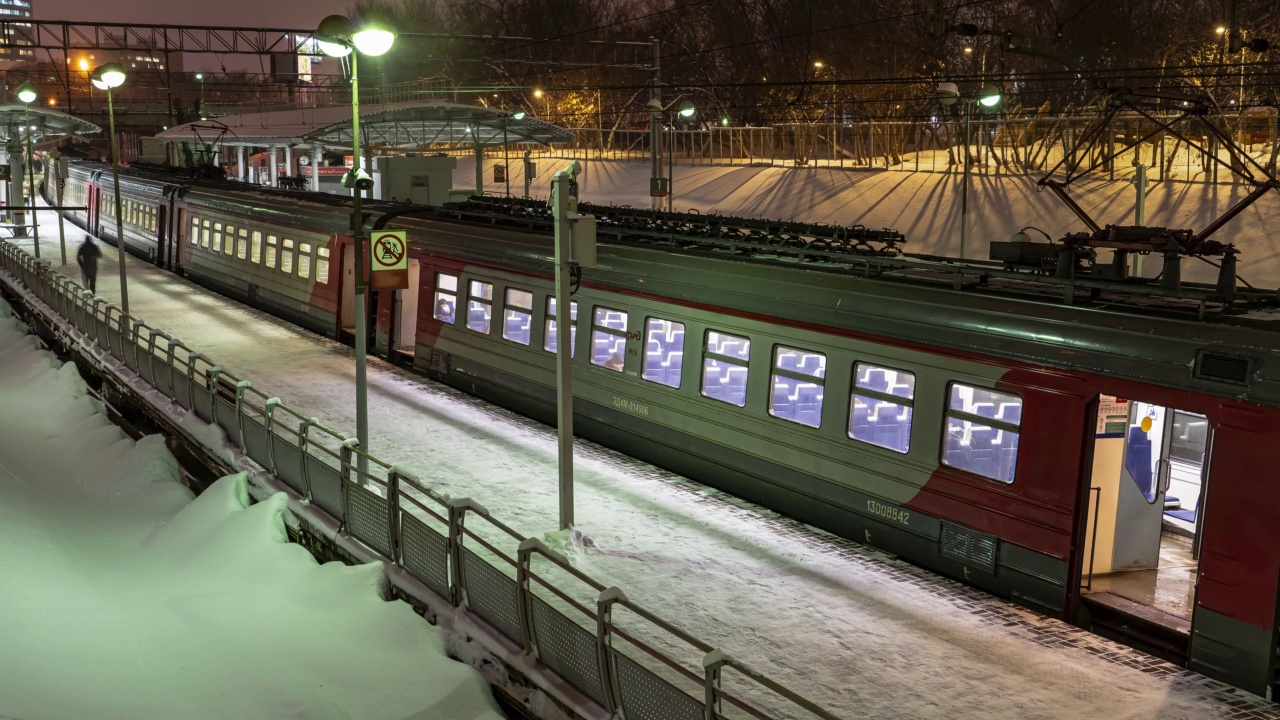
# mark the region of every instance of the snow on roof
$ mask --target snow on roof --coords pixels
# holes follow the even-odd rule
[[[500,145],[507,143],[535,143],[547,145],[567,142],[571,136],[567,129],[527,116],[517,119],[511,112],[501,109],[436,101],[406,102],[362,105],[360,109],[361,137],[384,148],[415,149],[438,143]],[[291,109],[233,115],[176,126],[157,135],[161,140],[212,142],[227,146],[293,145],[319,143],[332,147],[351,147],[352,110],[345,106]]]
[[[60,111],[48,109],[37,105],[27,106],[19,103],[0,105],[0,138],[7,141],[25,124],[35,125],[36,136],[81,136],[100,132],[101,128],[94,124]]]

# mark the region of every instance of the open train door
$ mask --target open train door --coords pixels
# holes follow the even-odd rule
[[[172,270],[176,273],[181,274],[185,263],[185,258],[183,254],[188,246],[188,219],[187,210],[178,208],[176,212],[177,219],[170,234],[172,238],[169,260]]]
[[[408,288],[395,291],[395,303],[392,332],[392,355],[407,360],[411,365],[415,353],[420,281],[420,264],[417,259],[409,258],[408,263]]]
[[[1185,666],[1187,660],[1198,573],[1198,531],[1205,495],[1212,439],[1207,418],[1194,413],[1138,400],[1101,396],[1095,437],[1082,574],[1082,603],[1094,630]]]
[[[156,263],[159,267],[166,268],[172,267],[172,251],[167,224],[167,206],[162,202],[157,205],[155,218],[157,239]]]

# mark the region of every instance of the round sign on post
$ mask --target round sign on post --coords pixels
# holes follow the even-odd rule
[[[371,240],[370,251],[372,275],[372,289],[377,290],[402,289],[408,288],[408,265],[406,231],[380,231],[373,234]]]

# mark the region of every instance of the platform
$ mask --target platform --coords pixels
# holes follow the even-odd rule
[[[576,565],[605,582],[624,587],[631,598],[718,647],[755,665],[818,703],[850,717],[978,718],[1277,718],[1280,707],[1074,627],[1027,610],[590,443],[581,442],[577,458],[577,526],[591,541],[561,546]],[[522,533],[556,540],[556,447],[554,430],[371,357],[369,363],[371,449],[375,454],[436,482],[440,492],[475,498]],[[191,347],[325,423],[348,432],[354,426],[353,349],[299,329],[129,257],[131,312],[153,326],[172,331]],[[119,299],[114,248],[105,245],[97,288],[107,300]],[[52,211],[40,213],[43,256],[59,264],[57,223]],[[73,254],[83,232],[68,224],[68,276],[78,276]]]

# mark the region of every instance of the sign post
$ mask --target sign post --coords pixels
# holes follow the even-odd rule
[[[408,288],[408,265],[406,231],[378,231],[373,234],[371,247],[372,289],[376,291],[402,289]]]

